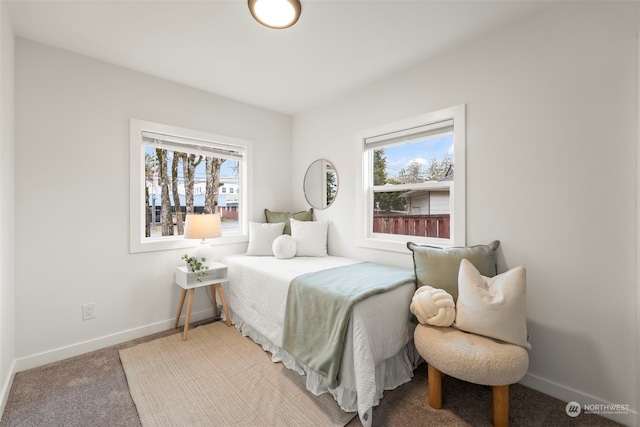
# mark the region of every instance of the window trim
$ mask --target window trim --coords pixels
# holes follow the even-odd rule
[[[145,178],[144,173],[144,157],[143,132],[155,133],[193,140],[208,141],[242,148],[246,154],[245,158],[241,161],[245,164],[240,169],[239,182],[246,188],[240,193],[241,207],[239,217],[240,233],[208,240],[212,246],[248,242],[248,221],[252,216],[253,208],[252,204],[253,168],[252,141],[157,123],[131,118],[130,123],[130,228],[129,232],[130,242],[129,253],[135,253],[189,248],[193,248],[197,243],[191,239],[185,239],[181,236],[155,238],[148,238],[144,237],[145,223],[145,218],[143,214],[145,210],[144,193]]]
[[[361,213],[356,216],[356,246],[361,247],[398,252],[409,252],[405,244],[410,241],[420,244],[427,244],[440,247],[466,246],[466,104],[451,107],[370,128],[357,132],[357,159],[358,171],[356,175],[356,211]],[[373,216],[373,178],[373,149],[381,146],[380,141],[385,141],[385,135],[395,134],[410,129],[430,129],[434,124],[437,129],[439,123],[444,130],[453,120],[454,150],[454,160],[455,168],[454,179],[451,184],[450,197],[451,222],[449,239],[441,239],[416,236],[394,235],[372,232]],[[375,143],[367,145],[367,141]],[[393,188],[407,187],[406,185]]]

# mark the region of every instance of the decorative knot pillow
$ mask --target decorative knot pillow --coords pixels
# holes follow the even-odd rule
[[[422,286],[416,290],[412,299],[410,306],[410,310],[417,318],[420,323],[443,327],[448,327],[452,325],[456,317],[455,304],[451,295],[442,289],[437,289],[430,286]]]
[[[459,289],[455,322],[455,327],[460,330],[489,337],[531,349],[531,345],[528,341],[525,310],[526,271],[523,266],[516,267],[492,278],[482,276],[472,263],[464,258],[460,264],[459,277],[458,281]]]
[[[281,259],[288,259],[292,258],[296,255],[297,245],[296,241],[291,235],[283,234],[275,239],[272,246],[273,252],[276,258]]]
[[[430,286],[443,289],[452,295],[455,302],[458,296],[458,276],[461,259],[467,259],[485,276],[495,276],[497,272],[497,256],[496,252],[500,242],[496,240],[486,245],[480,245],[461,247],[438,247],[416,244],[412,242],[407,242],[407,248],[413,252],[414,269],[417,281],[417,286]]]
[[[274,224],[250,222],[249,225],[249,242],[246,255],[261,256],[272,256],[274,255],[272,247],[275,239],[283,234],[285,223],[274,223]]]

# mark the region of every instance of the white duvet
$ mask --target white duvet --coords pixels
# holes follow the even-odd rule
[[[309,369],[288,353],[281,349],[284,318],[288,288],[293,278],[306,273],[353,264],[361,261],[332,256],[322,257],[296,257],[289,259],[278,259],[274,257],[235,255],[226,257],[221,261],[228,266],[228,282],[223,285],[232,321],[241,332],[255,340],[266,350],[272,353],[274,362],[282,361],[287,367],[307,376],[307,388],[316,395],[329,391],[344,411],[351,412],[357,411],[364,426],[372,426],[372,408],[378,404],[384,390],[392,389],[410,380],[418,360],[418,355],[412,343],[414,325],[410,321],[409,305],[415,290],[415,284],[407,284],[388,292],[370,297],[356,304],[353,309],[347,335],[341,368],[341,383],[336,389],[328,389],[322,377]]]

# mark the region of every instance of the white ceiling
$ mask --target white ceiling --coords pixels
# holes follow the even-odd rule
[[[258,106],[293,115],[390,74],[437,53],[538,12],[552,3],[547,1],[458,1],[430,1],[302,0],[302,16],[294,27],[283,30],[267,29],[252,19],[245,0],[164,1],[148,0],[58,1],[4,0],[7,4],[15,32],[18,36],[64,49]]]

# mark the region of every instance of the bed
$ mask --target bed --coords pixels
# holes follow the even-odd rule
[[[384,390],[393,389],[411,380],[420,358],[412,342],[415,325],[411,321],[409,306],[416,287],[414,278],[387,291],[369,296],[355,303],[352,307],[345,330],[344,347],[341,352],[339,363],[339,384],[335,383],[313,370],[305,363],[283,348],[284,335],[289,288],[301,277],[327,271],[343,271],[335,269],[368,268],[361,261],[335,256],[310,257],[298,256],[288,259],[280,259],[270,256],[231,255],[223,258],[222,262],[228,266],[228,282],[223,284],[232,322],[244,335],[250,337],[272,355],[273,362],[282,362],[286,367],[306,376],[306,388],[315,395],[330,392],[342,409],[347,412],[357,412],[364,426],[372,426],[372,411],[382,397]]]

